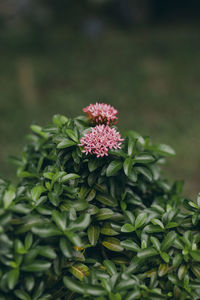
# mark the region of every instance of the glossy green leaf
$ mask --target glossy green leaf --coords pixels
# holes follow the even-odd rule
[[[43,260],[35,260],[33,263],[25,265],[22,266],[22,270],[26,272],[43,272],[47,270],[51,267],[51,263]]]
[[[111,162],[108,166],[106,172],[106,176],[109,177],[114,175],[121,169],[123,164],[122,163],[121,161],[115,160]]]
[[[4,208],[7,209],[11,204],[15,198],[15,188],[14,186],[10,186],[8,190],[5,193],[3,198]]]
[[[63,213],[62,214],[55,210],[53,210],[52,213],[52,218],[55,223],[60,230],[64,231],[66,228],[66,215],[67,214]]]
[[[100,231],[100,227],[95,225],[90,225],[87,232],[88,234],[88,238],[91,245],[94,246],[96,245],[99,237]]]
[[[76,143],[78,143],[78,138],[76,133],[74,133],[76,132],[70,129],[66,129],[66,132],[70,139],[71,139]]]
[[[147,218],[147,214],[145,213],[140,213],[137,217],[135,221],[135,225],[134,223],[135,229],[137,229],[141,227],[145,224]]]
[[[147,248],[143,250],[142,249],[140,253],[139,251],[137,255],[138,257],[139,258],[145,258],[145,259],[153,256],[158,255],[158,254],[157,250],[151,247]]]
[[[123,225],[121,229],[122,232],[132,232],[136,230],[135,228],[136,227],[131,224],[126,223],[126,224]]]
[[[73,254],[73,250],[72,246],[68,240],[66,238],[62,237],[61,239],[60,237],[60,241],[59,245],[62,252],[65,257],[70,258],[71,258]]]
[[[125,241],[121,241],[121,246],[123,246],[126,250],[130,250],[134,252],[139,252],[141,250],[139,246],[134,241],[130,240],[123,240]]]
[[[58,149],[62,149],[70,147],[76,145],[76,143],[71,140],[67,139],[63,139],[57,146]]]
[[[41,237],[42,238],[52,237],[53,236],[57,236],[62,234],[63,233],[52,224],[48,224],[47,226],[41,225],[31,227],[33,228],[31,229],[33,233]]]
[[[117,239],[113,237],[108,237],[110,238],[105,238],[102,243],[103,245],[103,246],[112,251],[119,252],[123,251],[124,248],[120,245],[120,240]]]
[[[150,148],[152,149],[152,150],[161,155],[168,156],[174,156],[176,154],[174,150],[169,146],[165,144],[160,144],[156,145]]]
[[[167,264],[160,264],[159,268],[158,269],[158,276],[162,277],[163,276],[167,274],[169,267]]]
[[[72,275],[80,280],[83,280],[84,277],[89,275],[89,268],[85,265],[81,263],[77,263],[73,265],[72,265],[70,269],[69,270],[72,274]]]
[[[112,217],[114,213],[111,209],[107,208],[101,208],[96,215],[96,219],[99,221],[108,219]]]
[[[148,181],[152,182],[153,178],[151,171],[145,167],[141,167],[142,166],[138,167],[135,167],[135,170],[137,170],[137,172],[143,175]]]
[[[71,180],[76,179],[81,177],[77,174],[71,173],[69,174],[68,174],[62,177],[61,182],[63,183],[68,181]]]
[[[82,230],[86,229],[89,225],[90,223],[90,215],[86,213],[82,215],[77,219],[73,222],[69,223],[68,227],[66,228],[69,230],[75,231]]]
[[[19,269],[14,269],[10,271],[9,271],[7,279],[8,281],[8,286],[10,290],[13,290],[17,283],[19,276]]]
[[[131,158],[126,158],[126,159],[123,164],[123,166],[124,172],[126,176],[129,176],[132,168],[133,163]]]
[[[177,236],[176,232],[172,231],[168,233],[164,239],[161,245],[161,250],[164,251],[165,251],[172,246]]]
[[[69,290],[80,294],[84,294],[85,292],[85,290],[84,285],[83,287],[80,283],[80,281],[75,280],[67,276],[64,276],[63,280],[64,284]]]
[[[143,164],[147,163],[150,163],[156,160],[155,159],[152,155],[151,155],[147,153],[142,153],[140,154],[135,156],[134,158],[134,162],[137,163],[145,163]]]
[[[111,196],[103,194],[97,194],[96,196],[96,200],[100,202],[105,205],[109,206],[110,207],[116,207],[118,205],[117,200],[118,199],[116,199]]]
[[[111,276],[116,274],[117,272],[117,270],[115,264],[110,260],[107,259],[103,261],[104,266],[105,266],[107,271],[110,275]]]
[[[18,290],[20,289],[16,290],[15,289],[14,294],[19,298],[17,299],[26,300],[32,300],[30,296],[27,294],[29,293],[27,293],[23,290]]]
[[[38,200],[42,193],[44,193],[46,190],[46,188],[41,185],[38,185],[36,186],[31,190],[32,200],[35,202]]]

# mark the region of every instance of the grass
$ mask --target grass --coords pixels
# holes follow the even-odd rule
[[[47,124],[54,113],[61,113],[72,117],[80,114],[83,107],[98,100],[113,104],[119,111],[119,126],[121,130],[132,129],[138,131],[142,134],[151,136],[155,142],[168,143],[176,150],[177,156],[169,161],[165,171],[170,179],[185,179],[185,194],[194,197],[199,191],[200,141],[199,137],[200,127],[200,90],[199,86],[200,74],[200,60],[199,53],[200,49],[199,28],[195,27],[175,26],[160,28],[150,28],[138,29],[132,32],[125,32],[112,29],[96,40],[90,40],[81,35],[66,29],[52,30],[40,34],[39,38],[32,34],[22,33],[0,32],[2,42],[0,68],[0,111],[1,115],[0,122],[1,129],[0,134],[1,141],[0,156],[0,174],[4,177],[13,178],[15,170],[7,162],[7,155],[19,154],[24,143],[24,135],[29,132],[29,127],[31,123]]]

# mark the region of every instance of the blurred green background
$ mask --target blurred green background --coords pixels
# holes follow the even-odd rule
[[[21,6],[17,7],[16,2],[11,0],[0,0],[0,142],[0,175],[6,178],[15,179],[15,168],[8,164],[7,157],[11,155],[18,155],[26,142],[24,137],[29,131],[30,123],[48,124],[54,114],[59,113],[72,117],[82,113],[82,108],[97,101],[111,104],[119,110],[119,127],[121,131],[132,129],[144,135],[149,135],[154,142],[170,144],[176,151],[176,157],[168,160],[165,170],[169,180],[180,179],[185,180],[185,194],[194,197],[200,190],[200,117],[200,29],[197,10],[198,2],[192,1],[188,7],[182,1],[182,11],[177,3],[169,0],[167,7],[161,7],[158,1],[142,1],[143,5],[138,5],[138,1],[125,1],[127,6],[120,6],[121,1],[57,1],[56,5],[54,1],[19,1]]]

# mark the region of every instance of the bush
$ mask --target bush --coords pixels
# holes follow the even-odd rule
[[[165,157],[174,155],[174,150],[165,144],[153,145],[148,137],[144,137],[133,131],[126,132],[122,139],[115,126],[117,111],[108,105],[90,105],[85,111],[88,116],[69,119],[64,116],[54,115],[52,124],[44,128],[36,125],[31,126],[33,133],[28,136],[29,141],[20,159],[11,158],[18,166],[17,176],[20,180],[16,187],[6,180],[0,180],[0,300],[19,299],[27,300],[58,299],[96,299],[100,300],[163,299],[199,299],[200,291],[200,238],[199,229],[200,196],[196,203],[181,197],[182,182],[178,181],[171,185],[163,178],[160,167],[163,163]]]

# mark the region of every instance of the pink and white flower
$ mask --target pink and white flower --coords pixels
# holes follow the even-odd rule
[[[79,146],[83,146],[83,148],[82,152],[88,155],[88,153],[96,155],[98,157],[108,156],[108,151],[112,149],[120,149],[123,140],[119,132],[117,132],[115,128],[112,128],[107,125],[101,124],[103,125],[98,125],[94,127],[87,133],[81,138]]]
[[[118,111],[112,106],[104,103],[97,103],[95,104],[91,104],[83,109],[83,113],[84,112],[87,114],[88,118],[92,120],[93,123],[98,124],[105,124],[109,125],[116,124],[118,119],[116,115],[117,115]]]

